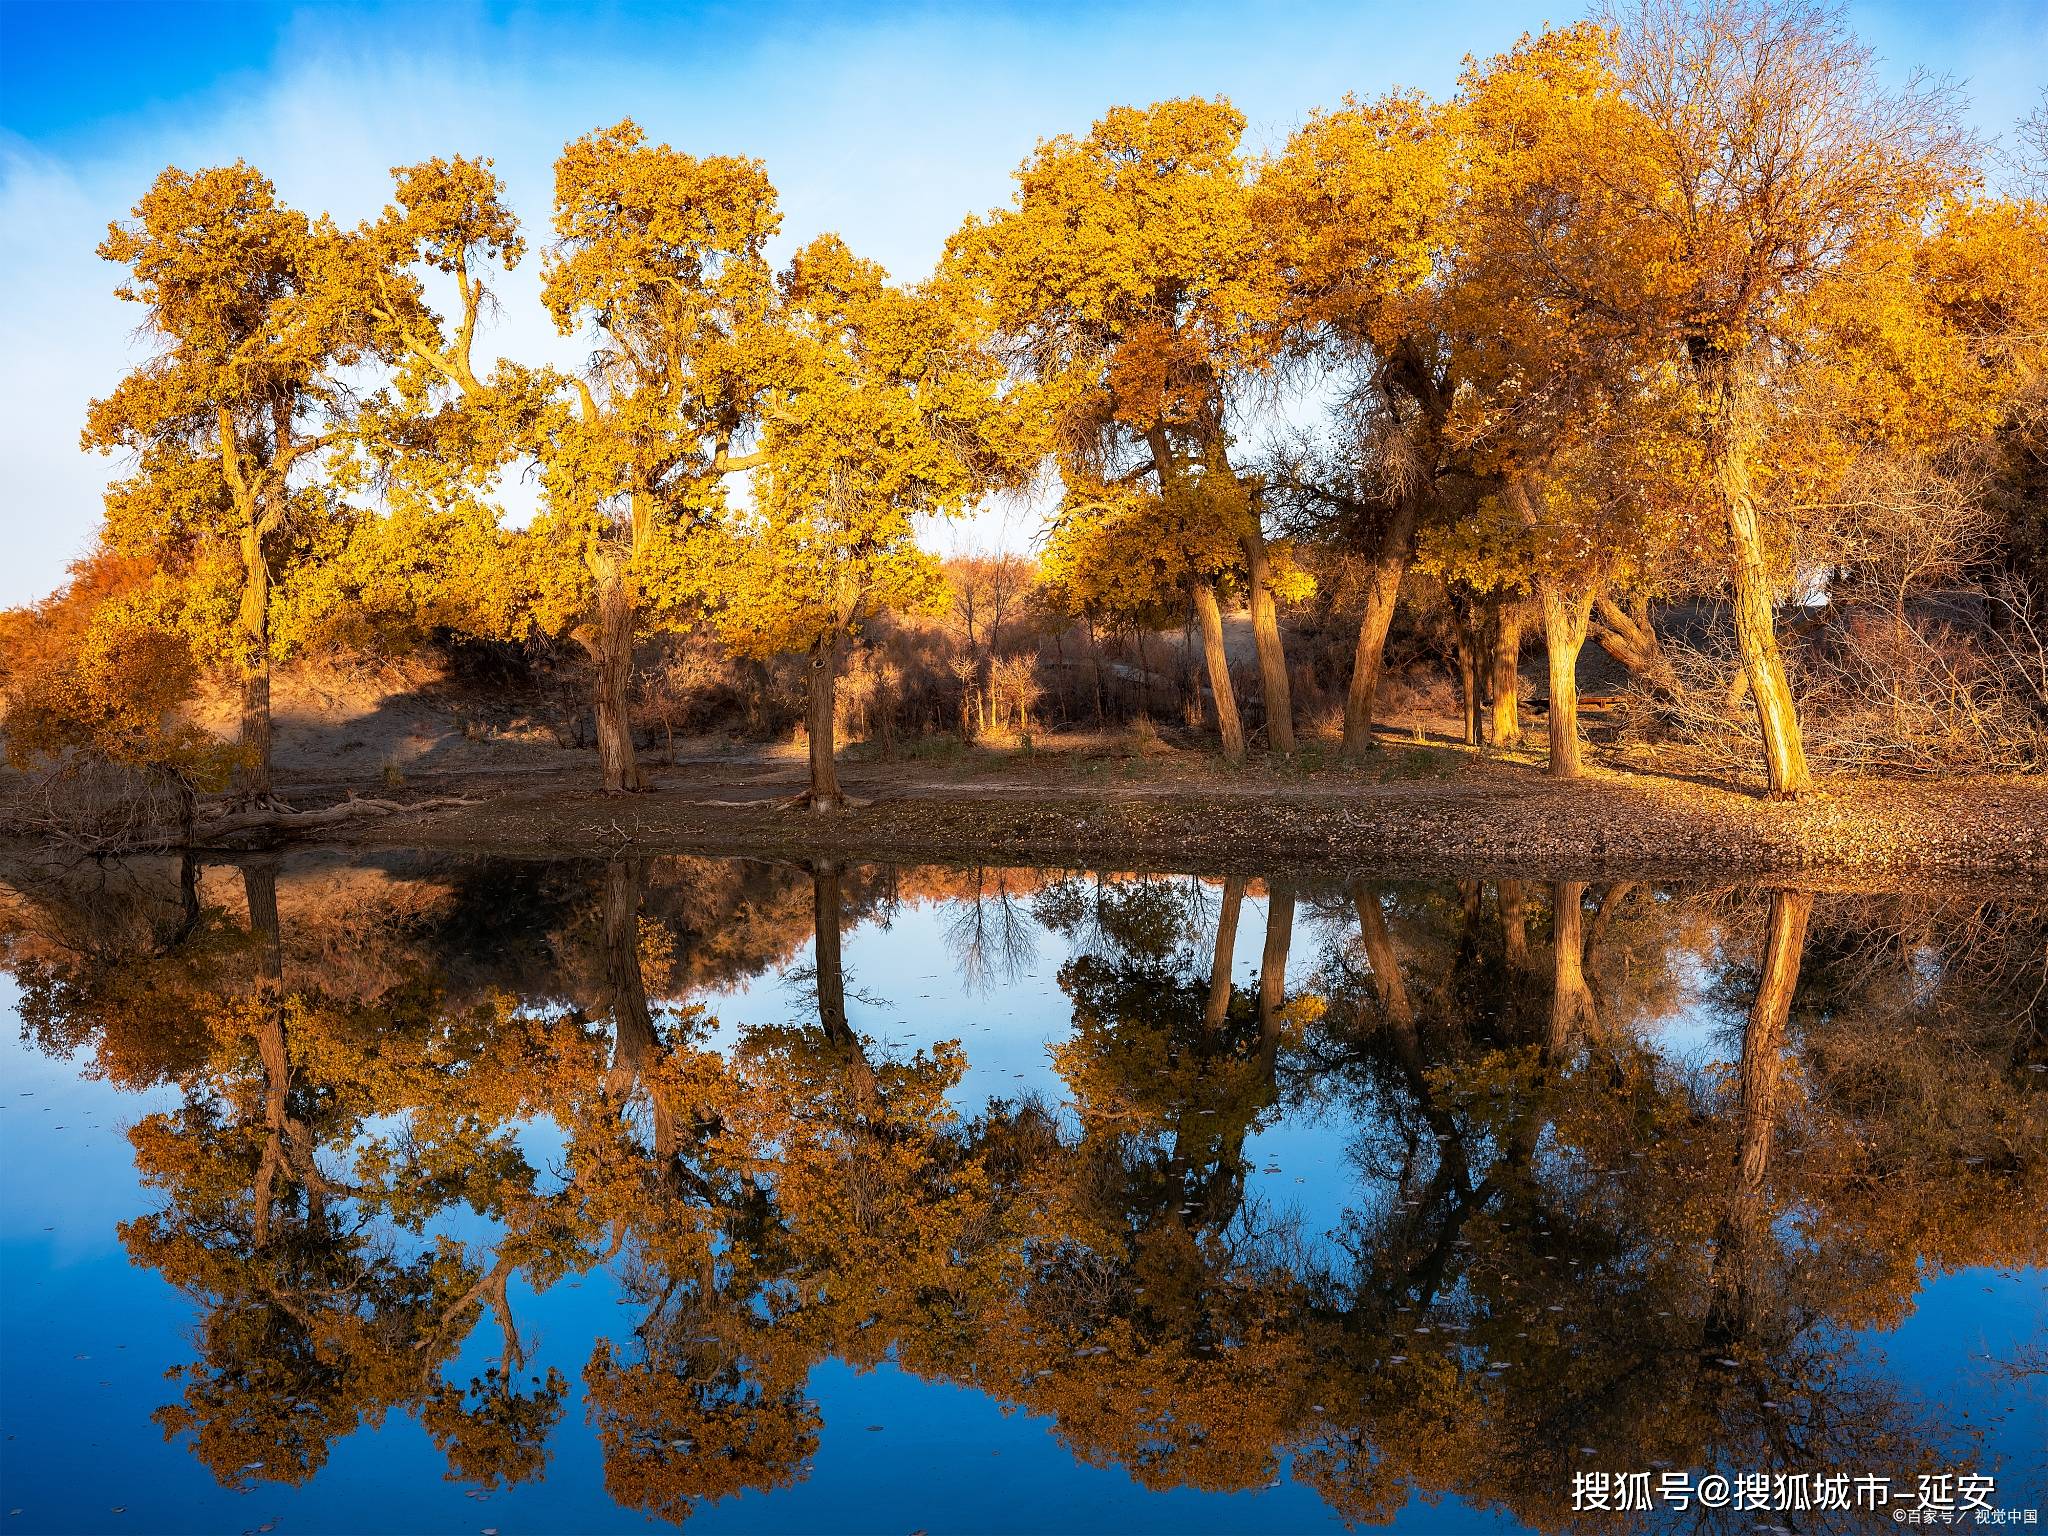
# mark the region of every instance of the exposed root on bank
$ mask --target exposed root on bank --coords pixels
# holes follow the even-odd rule
[[[299,812],[274,801],[271,806],[229,811],[222,815],[203,817],[193,825],[193,838],[202,841],[266,832],[294,833],[369,818],[478,805],[478,799],[465,796],[435,796],[411,802],[357,796],[352,791],[346,799],[332,806]]]
[[[828,801],[820,801],[811,790],[807,790],[770,802],[776,811],[809,811],[821,814],[830,814],[843,810],[864,808],[874,804],[874,799],[842,793]],[[726,802],[708,802],[715,804]]]

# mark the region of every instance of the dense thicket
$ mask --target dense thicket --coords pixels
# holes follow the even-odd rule
[[[576,371],[486,356],[494,276],[525,259],[528,241],[488,160],[438,159],[395,170],[391,205],[353,229],[290,208],[252,166],[165,171],[103,244],[156,349],[90,409],[85,441],[132,466],[108,494],[100,547],[56,598],[7,618],[8,749],[18,763],[116,763],[183,796],[230,775],[245,799],[270,797],[271,665],[294,653],[452,637],[580,654],[604,788],[641,788],[635,735],[691,714],[690,676],[755,668],[757,686],[798,657],[816,806],[840,804],[832,757],[849,675],[878,731],[1122,709],[1206,717],[1230,759],[1328,729],[1348,755],[1368,751],[1390,634],[1433,635],[1456,661],[1469,741],[1519,742],[1522,636],[1542,636],[1550,771],[1578,774],[1580,650],[1593,638],[1633,676],[1629,730],[1762,765],[1773,795],[1799,795],[1822,768],[2036,767],[2048,705],[2048,613],[2041,565],[2048,214],[2021,167],[1996,194],[1947,88],[1891,89],[1833,11],[1792,0],[1647,0],[1470,62],[1448,100],[1402,91],[1317,112],[1282,144],[1254,153],[1229,102],[1192,98],[1111,110],[1084,135],[1046,139],[1018,171],[1011,204],[965,222],[927,281],[903,285],[825,234],[776,267],[777,195],[760,163],[654,146],[630,119],[575,141],[559,159],[542,299],[561,332],[590,344]],[[923,523],[1032,493],[1049,507],[1038,559],[941,563],[917,535]],[[178,722],[192,687],[212,673],[239,690],[239,738],[225,756]],[[1246,675],[1234,678],[1226,612],[1249,614]],[[540,487],[537,515],[508,515],[514,483]]]

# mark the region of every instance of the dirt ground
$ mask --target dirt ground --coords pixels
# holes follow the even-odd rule
[[[520,770],[451,768],[361,788],[387,800],[459,795],[474,803],[355,821],[319,830],[320,842],[564,854],[688,851],[877,858],[1253,868],[1370,862],[1384,872],[1496,871],[1507,864],[1536,878],[1601,873],[1693,875],[1789,870],[2048,876],[2048,781],[2022,778],[1918,783],[1839,781],[1794,804],[1771,804],[1752,790],[1676,777],[1597,768],[1576,783],[1550,782],[1535,757],[1479,758],[1454,745],[1389,741],[1362,767],[1339,766],[1312,749],[1291,763],[1260,759],[1233,771],[1212,755],[1121,734],[1072,737],[1021,751],[932,744],[887,763],[853,752],[842,765],[843,786],[862,804],[826,815],[787,805],[804,786],[804,764],[797,749],[746,750],[699,742],[672,762],[648,761],[650,792],[609,798],[596,791],[594,760]],[[309,777],[281,787],[300,808],[336,802],[346,786]]]

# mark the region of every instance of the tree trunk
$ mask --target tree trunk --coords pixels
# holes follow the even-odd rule
[[[1420,502],[1418,495],[1408,494],[1399,498],[1367,583],[1351,677],[1346,696],[1342,748],[1343,756],[1354,759],[1374,746],[1372,731],[1375,697],[1383,661],[1384,646],[1395,614],[1400,586],[1413,557]]]
[[[1463,744],[1476,749],[1482,745],[1482,677],[1479,626],[1468,617],[1458,623],[1455,640],[1462,714],[1461,733]]]
[[[836,630],[815,643],[811,654],[806,722],[809,765],[809,803],[812,811],[827,812],[841,809],[844,802],[836,775],[834,744],[837,680],[839,665],[839,636]]]
[[[1676,677],[1661,645],[1646,597],[1639,594],[1631,598],[1627,609],[1605,594],[1596,599],[1594,610],[1599,619],[1592,636],[1631,673],[1633,677],[1667,694],[1676,688]]]
[[[1719,1227],[1707,1332],[1710,1342],[1724,1344],[1753,1333],[1759,1314],[1763,1263],[1770,1241],[1769,1172],[1777,1125],[1783,1114],[1784,1053],[1787,1022],[1797,983],[1813,898],[1812,892],[1780,890],[1772,892],[1769,926],[1758,989],[1746,1023],[1739,1068],[1737,1148],[1734,1186],[1728,1210]]]
[[[1764,744],[1770,796],[1775,799],[1793,798],[1811,789],[1811,777],[1804,752],[1802,732],[1777,641],[1754,512],[1738,513],[1731,503],[1731,542],[1737,546],[1733,607],[1737,637]]]
[[[1783,889],[1772,892],[1768,931],[1758,989],[1746,1023],[1740,1067],[1738,1189],[1744,1200],[1762,1200],[1778,1116],[1786,1028],[1801,966],[1806,931],[1814,900],[1813,892]]]
[[[1549,677],[1549,700],[1546,712],[1549,750],[1548,773],[1553,778],[1570,779],[1580,777],[1583,767],[1578,726],[1577,663],[1587,632],[1593,594],[1589,591],[1574,598],[1554,581],[1544,580],[1538,583],[1543,615]]]
[[[1763,742],[1770,798],[1794,798],[1812,788],[1801,730],[1777,638],[1761,519],[1755,502],[1748,461],[1749,427],[1736,386],[1734,358],[1708,351],[1694,361],[1707,396],[1709,412],[1708,455],[1713,481],[1723,503],[1730,533],[1734,621],[1738,643]]]
[[[1096,643],[1096,621],[1092,617],[1087,623],[1087,668],[1096,681],[1096,730],[1101,728],[1106,718],[1102,712],[1102,647]]]
[[[1489,685],[1491,737],[1496,750],[1520,745],[1522,737],[1519,709],[1519,659],[1523,629],[1523,615],[1518,603],[1511,598],[1498,602],[1489,631]]]
[[[1260,669],[1269,750],[1279,753],[1292,753],[1295,749],[1290,685],[1284,648],[1277,621],[1277,606],[1271,590],[1271,575],[1265,540],[1257,527],[1246,531],[1242,543],[1247,562],[1250,610]]]
[[[602,788],[607,795],[643,791],[646,783],[637,765],[630,721],[630,689],[637,616],[633,595],[623,572],[609,554],[600,554],[591,562],[597,583],[597,611],[594,624],[585,632],[585,647],[593,664],[595,729]]]
[[[1242,877],[1232,876],[1224,880],[1212,958],[1212,966],[1204,1012],[1204,1026],[1212,1030],[1220,1028],[1225,1021],[1232,992],[1232,970],[1241,908],[1246,882]]]
[[[1226,759],[1234,763],[1243,761],[1244,741],[1225,649],[1220,609],[1213,580],[1204,579],[1194,583],[1193,596],[1202,631],[1203,647],[1223,752]]]
[[[1584,974],[1584,882],[1570,881],[1553,885],[1553,990],[1545,1053],[1546,1061],[1556,1062],[1568,1054],[1574,1032],[1595,1022],[1596,1014],[1593,996]]]
[[[271,668],[268,637],[269,574],[258,528],[252,523],[242,536],[243,590],[236,623],[240,660],[240,714],[238,740],[240,751],[235,775],[238,798],[248,802],[269,802],[272,790]]]

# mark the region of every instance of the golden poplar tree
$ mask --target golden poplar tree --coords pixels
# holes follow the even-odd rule
[[[129,270],[116,294],[144,306],[156,353],[90,409],[83,443],[106,453],[121,449],[138,455],[143,476],[108,501],[108,540],[118,549],[163,553],[179,543],[194,545],[224,604],[192,609],[211,654],[226,658],[239,678],[241,695],[239,792],[253,801],[270,798],[272,588],[331,547],[333,524],[347,514],[307,474],[351,429],[343,373],[380,352],[352,284],[360,266],[351,240],[324,218],[316,221],[282,203],[268,178],[239,162],[193,173],[167,168],[137,204],[130,222],[112,224],[98,254]]]
[[[1280,466],[1280,487],[1311,523],[1331,529],[1370,564],[1344,712],[1343,752],[1352,757],[1372,747],[1372,713],[1384,649],[1404,576],[1415,556],[1418,529],[1446,509],[1457,468],[1446,430],[1461,374],[1458,338],[1444,323],[1444,288],[1449,277],[1450,221],[1457,194],[1456,141],[1443,108],[1412,93],[1400,93],[1315,114],[1259,172],[1254,201],[1261,232],[1279,266],[1283,303],[1267,341],[1277,356],[1313,366],[1342,390],[1343,465],[1287,461]]]
[[[1693,423],[1725,535],[1735,629],[1760,728],[1772,796],[1794,797],[1811,787],[1803,740],[1776,632],[1773,603],[1792,564],[1777,511],[1759,497],[1757,451],[1766,397],[1777,381],[1801,297],[1831,273],[1885,251],[1884,231],[1920,221],[1963,174],[1963,141],[1948,92],[1934,88],[1885,89],[1873,55],[1848,32],[1838,13],[1802,0],[1650,0],[1609,17],[1603,34],[1611,85],[1588,79],[1589,95],[1529,100],[1534,112],[1562,111],[1579,125],[1574,132],[1536,131],[1523,162],[1523,193],[1500,206],[1522,260],[1519,281],[1536,302],[1557,308],[1583,331],[1625,334],[1661,352],[1693,390]]]
[[[808,651],[809,804],[819,811],[842,805],[834,761],[836,685],[849,639],[880,613],[942,608],[947,594],[938,561],[916,542],[917,519],[964,512],[985,487],[1018,475],[991,361],[964,342],[957,314],[940,290],[894,287],[879,266],[856,257],[837,237],[827,235],[800,250],[780,277],[764,413],[750,495],[724,506],[683,550],[690,582],[707,596],[717,633],[739,654],[757,656]]]
[[[588,365],[568,375],[506,362],[480,380],[471,357],[490,261],[514,264],[524,248],[487,161],[430,161],[397,172],[398,199],[380,227],[390,274],[376,297],[377,316],[404,338],[405,368],[394,403],[398,457],[423,456],[439,469],[412,473],[445,483],[529,457],[539,467],[544,510],[479,578],[513,584],[510,607],[540,631],[573,639],[591,659],[601,782],[612,794],[642,789],[630,724],[633,647],[643,625],[685,602],[678,541],[722,503],[727,475],[760,461],[738,450],[755,430],[766,368],[774,280],[763,250],[779,224],[774,190],[759,162],[739,157],[697,157],[648,141],[627,119],[568,144],[557,163],[553,245],[545,262],[543,300],[560,331],[592,342]],[[454,277],[461,305],[451,329],[423,302],[421,273]],[[504,594],[492,594],[486,611],[505,612]]]
[[[1113,528],[1137,492],[1162,512],[1161,527],[1186,540],[1177,554],[1201,623],[1226,755],[1243,751],[1222,641],[1214,549],[1233,549],[1252,610],[1271,747],[1290,752],[1294,746],[1289,680],[1277,622],[1275,569],[1260,517],[1257,487],[1233,461],[1232,416],[1249,378],[1263,365],[1259,337],[1276,312],[1277,292],[1239,147],[1245,120],[1227,101],[1192,98],[1108,112],[1084,138],[1051,138],[1018,170],[1014,204],[968,223],[949,243],[948,265],[1030,384],[1018,399],[1044,421],[1074,516]]]

